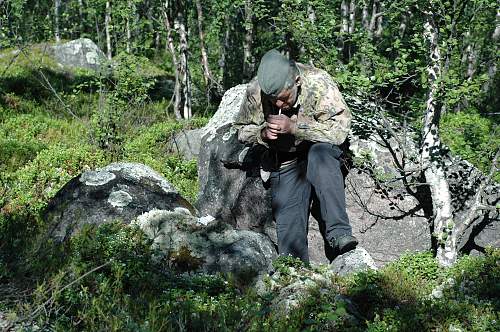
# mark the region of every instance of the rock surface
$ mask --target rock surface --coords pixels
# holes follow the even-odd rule
[[[269,239],[263,235],[255,232],[244,230],[236,230],[215,220],[211,221],[206,225],[184,208],[177,208],[172,211],[160,210],[153,210],[140,215],[133,223],[138,225],[154,242],[154,244],[159,250],[163,259],[168,259],[177,269],[188,271],[201,271],[209,273],[220,272],[233,274],[240,283],[247,284],[252,282],[261,274],[267,272],[272,261],[277,256],[273,245]]]
[[[100,224],[117,220],[128,223],[145,212],[155,209],[172,210],[178,207],[185,208],[195,213],[195,209],[159,174],[145,165],[132,163],[114,163],[94,171],[88,171],[73,179],[64,186],[49,203],[44,213],[44,218],[50,226],[49,235],[57,241],[63,241],[80,229],[84,224]]]
[[[375,262],[368,252],[364,248],[359,247],[335,258],[330,265],[330,269],[335,273],[344,276],[355,273],[360,272],[377,269]]]
[[[58,44],[51,47],[52,55],[59,64],[72,68],[83,68],[93,70],[98,70],[102,63],[106,62],[106,56],[93,41],[87,38],[82,38],[70,41],[66,43]]]
[[[170,262],[172,266],[182,271],[193,271],[211,273],[219,272],[232,273],[238,282],[245,284],[251,283],[261,274],[268,271],[270,264],[277,254],[272,242],[262,234],[246,230],[236,230],[228,225],[207,216],[198,218],[195,210],[166,180],[153,170],[145,165],[133,163],[113,163],[103,168],[86,172],[68,182],[49,203],[43,215],[49,226],[49,237],[59,242],[66,240],[87,224],[97,225],[118,220],[127,224],[132,223],[139,226],[152,240],[162,258]]]

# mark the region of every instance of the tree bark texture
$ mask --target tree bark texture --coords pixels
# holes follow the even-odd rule
[[[188,61],[188,42],[187,19],[186,9],[183,2],[178,2],[177,14],[174,20],[174,26],[179,36],[179,75],[182,93],[182,104],[183,118],[188,119],[192,117],[191,102],[191,85]]]
[[[175,69],[175,77],[174,96],[173,94],[174,102],[174,113],[177,119],[182,119],[181,110],[181,93],[179,73],[178,69],[179,65],[178,64],[177,53],[172,34],[172,25],[170,21],[169,15],[169,11],[170,7],[168,1],[166,0],[162,9],[162,13],[164,18],[164,23],[166,31],[167,37],[167,43],[168,49],[172,57],[172,62]]]
[[[245,0],[244,9],[244,21],[245,35],[243,41],[243,50],[244,54],[243,61],[243,75],[246,80],[250,80],[253,76],[254,66],[255,61],[252,54],[252,48],[254,36],[253,15],[252,0]]]
[[[61,39],[60,36],[60,19],[59,14],[61,2],[61,0],[54,0],[54,12],[55,32],[55,39],[56,43],[59,43]]]
[[[110,1],[106,1],[105,22],[106,45],[107,49],[107,56],[108,60],[112,60],[112,56],[111,35],[110,31],[111,19],[111,6]]]
[[[424,174],[427,182],[430,188],[433,208],[433,223],[434,235],[438,243],[437,254],[437,258],[439,263],[444,266],[450,266],[457,260],[457,242],[454,222],[452,212],[451,195],[443,165],[441,154],[442,150],[439,133],[439,129],[440,107],[436,99],[439,87],[438,86],[441,73],[441,57],[438,42],[438,32],[435,25],[432,13],[427,13],[427,21],[424,25],[424,35],[429,45],[429,64],[427,69],[429,82],[429,90],[426,105],[421,152],[422,164],[425,168]]]

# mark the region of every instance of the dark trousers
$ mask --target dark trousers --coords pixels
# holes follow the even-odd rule
[[[310,147],[306,158],[299,159],[298,162],[272,173],[270,179],[273,215],[277,225],[278,250],[280,255],[291,255],[299,258],[305,262],[309,262],[307,238],[309,217],[312,201],[313,205],[313,215],[317,218],[316,213],[325,224],[325,236],[328,241],[335,237],[352,233],[346,210],[344,181],[340,166],[340,157],[342,152],[338,146],[326,143],[315,143]]]

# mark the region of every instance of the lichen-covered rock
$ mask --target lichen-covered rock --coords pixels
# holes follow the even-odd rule
[[[69,181],[56,195],[49,203],[44,212],[44,218],[49,226],[49,236],[57,241],[63,241],[80,229],[85,224],[99,224],[119,220],[125,223],[129,223],[142,213],[156,209],[173,210],[179,207],[184,208],[196,213],[194,208],[159,174],[145,165],[133,163],[113,163],[103,168],[92,171],[88,171]]]
[[[201,271],[209,273],[221,272],[233,274],[240,283],[247,284],[252,282],[260,275],[268,270],[272,260],[277,256],[273,245],[269,239],[263,235],[255,232],[244,230],[236,230],[215,220],[206,223],[200,218],[193,216],[187,209],[177,208],[172,211],[158,210],[149,211],[139,216],[133,223],[139,226],[153,241],[154,245],[159,251],[161,258],[165,259],[178,269],[186,271]]]
[[[286,316],[293,310],[300,306],[305,301],[314,293],[329,292],[340,292],[339,286],[333,283],[334,272],[325,268],[321,271],[301,267],[297,268],[293,267],[288,267],[284,272],[277,271],[270,276],[262,279],[257,283],[256,288],[259,295],[264,296],[272,295],[271,307],[276,314]]]
[[[197,129],[187,130],[188,131],[183,130],[174,136],[170,144],[170,150],[180,154],[183,158],[187,160],[198,159],[200,148],[203,129],[198,127]]]
[[[102,63],[106,62],[106,56],[93,41],[87,38],[79,38],[81,39],[74,40],[64,43],[55,45],[51,47],[51,52],[55,60],[61,65],[72,68],[83,68],[93,70],[98,70]]]
[[[330,269],[335,273],[344,276],[355,273],[360,272],[377,269],[375,262],[368,252],[364,248],[359,247],[335,258],[330,265]]]

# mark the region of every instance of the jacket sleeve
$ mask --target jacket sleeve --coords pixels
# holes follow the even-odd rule
[[[296,133],[295,132],[296,139],[314,142],[325,142],[339,145],[343,143],[347,137],[350,129],[352,117],[351,113],[342,96],[336,84],[329,74],[323,71],[319,72],[321,73],[316,74],[311,85],[311,92],[317,96],[317,101],[307,109],[301,109],[298,115]]]
[[[256,143],[268,147],[268,144],[262,140],[261,133],[262,129],[266,126],[261,102],[260,89],[256,80],[253,80],[249,85],[247,89],[238,114],[233,124],[234,127],[238,129],[238,140],[243,143]]]

